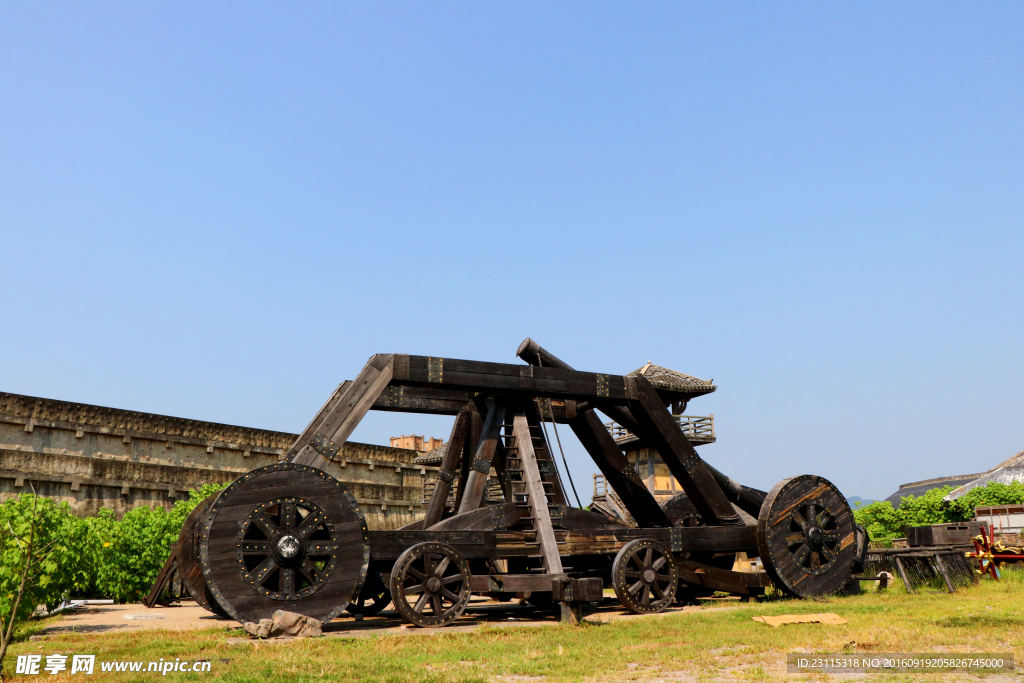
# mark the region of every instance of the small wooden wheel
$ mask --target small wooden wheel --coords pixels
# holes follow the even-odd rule
[[[390,577],[390,591],[397,610],[405,620],[419,627],[436,627],[448,625],[461,615],[469,602],[470,594],[469,585],[470,573],[468,564],[455,549],[446,544],[438,542],[424,542],[411,547],[401,554],[395,564]]]
[[[857,554],[853,516],[845,497],[827,480],[817,476],[804,475],[784,480],[775,486],[767,495],[758,518],[757,539],[761,559],[770,578],[780,590],[797,597],[806,597],[835,593],[842,589],[848,579]]]
[[[614,560],[612,569],[613,587],[621,604],[634,613],[649,613],[660,612],[673,603],[678,584],[678,571],[671,554],[662,544],[650,539],[638,539],[628,543],[620,549]]]
[[[371,570],[358,597],[346,607],[346,611],[354,615],[365,616],[372,616],[379,613],[389,605],[392,600],[389,588],[376,570]]]

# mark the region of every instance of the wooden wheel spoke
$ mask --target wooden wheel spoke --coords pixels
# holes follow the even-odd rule
[[[298,572],[307,580],[312,584],[316,584],[317,580],[316,577],[319,572],[308,557],[304,559],[302,566],[298,567]]]
[[[270,517],[263,510],[252,517],[252,524],[254,525],[269,539],[278,534],[280,530]]]
[[[407,573],[417,578],[426,580],[426,574],[418,570],[411,565],[406,569]]]
[[[337,544],[312,541],[314,542],[307,541],[303,545],[304,554],[313,556],[324,555],[330,555],[337,551]]]
[[[785,538],[786,543],[789,545],[793,545],[798,543],[802,543],[804,539],[804,535],[801,531],[796,533],[788,534]]]
[[[417,585],[409,586],[402,589],[403,594],[408,595],[420,593],[423,593],[426,589],[424,584],[419,584]]]
[[[667,561],[667,557],[662,556],[655,560],[651,567],[651,568],[657,572],[662,566],[664,566]]]
[[[823,537],[826,542],[834,543],[838,541],[840,535],[837,530],[831,530],[823,532]]]
[[[298,526],[295,530],[294,535],[298,537],[299,539],[304,540],[321,526],[323,519],[317,514],[311,512]]]
[[[793,518],[796,522],[801,528],[805,527],[807,522],[805,518],[801,515],[799,511],[793,511]]]
[[[271,545],[269,541],[243,541],[242,543],[243,547],[241,551],[242,555],[257,554],[269,554],[271,550]]]
[[[824,557],[826,562],[832,561],[834,554],[831,549],[827,546],[823,546],[820,552],[823,557]]]
[[[809,547],[804,543],[800,548],[795,551],[792,556],[795,563],[799,566],[803,566],[805,562],[810,551]]]
[[[810,561],[809,568],[813,570],[817,569],[820,565],[820,554],[817,552],[811,552],[810,557]]]
[[[638,581],[629,587],[627,591],[631,594],[636,594],[644,585],[643,581]]]
[[[652,566],[651,565],[653,557],[653,548],[647,548],[645,553],[645,557],[643,562],[643,566],[646,567]]]
[[[650,587],[656,597],[660,600],[665,598],[665,594],[658,585],[656,581]]]
[[[438,617],[442,616],[444,611],[442,602],[440,594],[432,594],[431,597],[431,604],[434,616]]]
[[[452,592],[442,587],[441,591],[441,595],[448,598],[452,603],[457,603],[459,600],[459,596]]]
[[[249,571],[250,576],[256,577],[257,581],[262,584],[266,577],[272,573],[273,569],[277,567],[275,560],[271,557],[268,557],[250,572]]]
[[[643,573],[644,572],[638,571],[626,570],[628,571],[623,572],[624,576],[628,578],[641,578]]]
[[[664,574],[656,574],[656,582],[659,581],[668,583],[671,582],[672,578],[670,575]]]
[[[279,505],[280,521],[280,529],[285,532],[291,533],[296,527],[295,521],[297,509],[296,504],[292,501],[284,501]]]
[[[435,567],[433,571],[438,575],[442,575],[445,569],[450,564],[450,559],[446,555]]]
[[[447,585],[455,582],[462,581],[463,578],[461,574],[455,574],[442,579],[442,585]]]
[[[646,605],[650,603],[650,591],[648,586],[644,585],[642,589],[641,596],[641,604]]]
[[[427,603],[430,598],[430,594],[426,592],[423,592],[415,604],[413,608],[414,612],[422,613]]]

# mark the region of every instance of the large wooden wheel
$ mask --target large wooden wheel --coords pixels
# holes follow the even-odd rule
[[[612,570],[613,587],[621,605],[635,613],[649,613],[660,612],[673,603],[678,585],[678,570],[670,552],[662,544],[650,539],[637,539],[624,545],[614,559]]]
[[[468,564],[455,549],[446,544],[438,542],[425,542],[413,546],[402,553],[395,564],[390,577],[390,591],[397,610],[404,619],[417,626],[424,627],[436,627],[448,625],[461,615],[469,602],[470,594],[469,584],[470,573]]]
[[[853,516],[845,497],[827,480],[817,476],[804,475],[784,480],[775,486],[767,495],[758,518],[757,537],[761,560],[770,578],[780,590],[797,597],[807,597],[838,592],[848,580],[856,554],[855,532]]]
[[[226,611],[217,602],[207,585],[199,558],[200,550],[200,529],[211,506],[221,493],[216,493],[201,501],[193,510],[186,519],[179,534],[177,556],[177,570],[187,591],[200,606],[221,616],[227,616]]]
[[[210,592],[231,617],[242,623],[271,617],[277,609],[299,613],[326,622],[337,616],[360,592],[367,573],[369,558],[365,522],[360,508],[341,483],[317,468],[284,463],[253,470],[234,481],[211,505],[200,530],[200,562]]]

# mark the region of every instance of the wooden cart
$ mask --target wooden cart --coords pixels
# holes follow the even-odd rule
[[[745,595],[760,594],[770,584],[795,597],[840,591],[864,545],[844,496],[821,476],[799,476],[783,480],[768,493],[740,485],[702,461],[666,407],[681,398],[642,377],[576,371],[527,338],[516,352],[526,365],[395,354],[375,354],[355,379],[341,384],[279,464],[250,471],[195,509],[182,530],[176,563],[190,593],[201,605],[242,622],[257,621],[282,608],[328,622],[346,610],[369,615],[392,602],[403,618],[419,626],[444,626],[461,616],[473,592],[504,600],[518,595],[537,605],[559,606],[563,620],[577,621],[581,603],[601,600],[604,587],[611,585],[624,608],[640,613],[661,611],[682,595],[716,591]],[[324,470],[369,409],[456,416],[424,520],[395,531],[369,531],[356,500]],[[636,522],[636,526],[570,505],[544,431],[547,422],[569,425]],[[598,417],[599,409],[658,452],[686,493],[659,506]],[[764,573],[731,571],[735,552],[761,557]],[[504,503],[483,504],[491,470],[500,481]]]

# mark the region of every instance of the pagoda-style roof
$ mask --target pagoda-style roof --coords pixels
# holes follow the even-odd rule
[[[717,387],[713,384],[713,380],[706,381],[689,375],[654,364],[650,360],[644,366],[628,374],[627,376],[644,376],[659,392],[666,393],[681,394],[686,396],[686,400],[693,397],[710,393],[715,391]]]
[[[429,451],[423,453],[414,458],[412,462],[415,464],[434,465],[440,465],[442,459],[448,448],[448,442]]]

